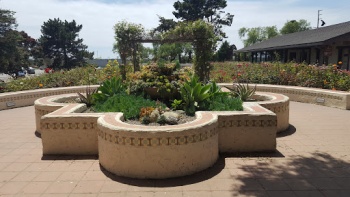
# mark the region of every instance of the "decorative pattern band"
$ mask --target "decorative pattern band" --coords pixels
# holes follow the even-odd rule
[[[108,142],[120,145],[133,146],[141,147],[142,146],[150,146],[148,147],[163,146],[182,145],[189,144],[204,141],[216,135],[218,135],[218,129],[216,128],[212,128],[212,129],[196,134],[171,137],[146,138],[127,137],[123,136],[109,134],[103,131],[99,130],[98,133],[99,138]]]
[[[56,123],[45,123],[41,125],[41,128],[53,130],[89,130],[97,128],[96,125],[96,123],[92,122],[86,122],[82,123],[74,122],[70,123],[64,122],[58,123],[54,122]]]
[[[289,104],[288,102],[284,105],[277,105],[273,106],[262,104],[260,104],[269,110],[275,113],[280,113],[284,112],[289,111]]]
[[[277,125],[277,121],[275,120],[224,120],[219,122],[219,128],[223,128],[238,127],[276,127]]]

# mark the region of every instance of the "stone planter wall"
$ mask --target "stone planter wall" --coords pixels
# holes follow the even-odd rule
[[[245,111],[239,112],[214,112],[218,116],[219,126],[218,124],[219,134],[219,148],[220,152],[224,153],[253,152],[269,152],[277,150],[276,149],[277,117],[273,112],[262,107],[256,103],[244,103]]]
[[[316,104],[331,107],[343,109],[348,110],[350,109],[350,92],[339,91],[322,89],[314,88],[310,88],[293,86],[271,85],[261,84],[257,84],[257,91],[264,92],[268,92],[282,94],[289,97],[290,101],[294,101],[298,102]],[[225,86],[232,87],[232,83],[228,84],[224,83],[218,84],[223,87]],[[250,84],[250,87],[254,88],[255,84]]]
[[[175,177],[187,175],[203,170],[213,165],[217,160],[219,151],[218,142],[217,116],[210,113],[201,112],[197,112],[196,116],[196,120],[185,124],[158,127],[131,125],[121,122],[122,114],[114,115],[106,115],[99,118],[98,123],[99,132],[98,137],[98,148],[100,164],[107,170],[117,175],[122,176],[136,178],[153,178],[157,179]]]
[[[74,94],[44,97],[35,101],[35,111],[46,110],[47,114],[41,116],[37,111],[37,120],[41,134],[44,155],[56,154],[67,155],[99,155],[101,165],[107,170],[117,175],[136,178],[167,178],[188,175],[206,169],[215,163],[219,153],[275,151],[276,147],[277,118],[276,114],[255,102],[249,103],[244,103],[244,111],[238,112],[197,112],[195,120],[185,124],[159,127],[132,125],[122,122],[122,113],[80,113],[87,108],[84,104],[70,103],[57,103],[60,101],[77,96]],[[289,99],[275,94],[264,93],[264,96],[269,98],[269,103],[286,103]]]
[[[32,106],[34,103],[34,101],[40,98],[49,96],[54,95],[58,95],[65,94],[81,92],[79,93],[85,93],[86,89],[86,86],[75,86],[73,87],[51,88],[45,89],[41,89],[22,91],[18,92],[0,93],[0,110],[12,109],[13,108],[28,106]],[[100,86],[97,85],[93,85],[89,88],[94,89]]]
[[[97,119],[103,114],[93,113],[89,114],[81,113],[80,112],[87,108],[82,104],[69,104],[53,112],[49,113],[45,115],[39,120],[40,124],[40,129],[36,129],[41,131],[41,136],[43,148],[43,155],[98,155],[97,142],[97,135],[98,131],[97,124]]]

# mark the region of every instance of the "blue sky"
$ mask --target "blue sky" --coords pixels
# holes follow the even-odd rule
[[[174,1],[170,0],[29,0],[0,0],[0,7],[4,9],[9,9],[16,12],[15,16],[19,25],[17,30],[24,30],[30,35],[35,38],[39,38],[41,34],[40,29],[42,24],[49,19],[57,18],[70,21],[74,19],[78,24],[82,24],[83,28],[79,35],[89,47],[88,50],[95,52],[95,57],[104,58],[115,58],[118,56],[112,52],[112,48],[114,41],[114,37],[113,26],[119,21],[124,20],[135,23],[141,24],[147,29],[152,29],[158,25],[158,15],[168,18],[174,18],[172,14]],[[317,10],[322,10],[321,14],[321,18],[329,25],[350,21],[350,4],[348,0],[335,0],[331,1],[327,0],[262,0],[228,0],[225,11],[235,15],[232,25],[224,28],[230,43],[235,45],[239,48],[243,47],[242,41],[238,38],[238,29],[242,27],[248,27],[269,26],[276,25],[279,30],[287,20],[294,20],[305,19],[310,22],[312,27],[317,27]]]

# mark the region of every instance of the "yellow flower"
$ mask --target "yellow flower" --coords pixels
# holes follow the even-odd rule
[[[39,83],[39,87],[42,88],[43,86],[43,84]]]

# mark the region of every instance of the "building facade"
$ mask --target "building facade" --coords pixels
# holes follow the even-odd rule
[[[254,62],[277,61],[287,62],[294,61],[299,63],[304,62],[315,65],[319,65],[338,64],[339,68],[349,70],[350,66],[350,21],[347,22],[311,30],[278,36],[250,46],[235,51],[235,54],[244,53],[243,59],[238,60],[242,60]]]

